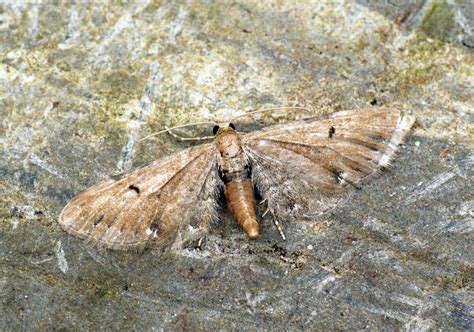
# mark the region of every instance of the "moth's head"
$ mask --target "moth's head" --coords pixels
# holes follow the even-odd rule
[[[235,128],[234,124],[230,123],[227,123],[223,124],[216,124],[213,128],[213,133],[216,137],[221,135],[225,132],[230,132],[235,133]]]

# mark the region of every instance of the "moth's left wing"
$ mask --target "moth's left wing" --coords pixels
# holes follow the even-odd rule
[[[263,198],[267,200],[268,207],[278,214],[288,218],[297,217],[311,217],[328,212],[347,197],[350,189],[357,188],[362,181],[388,164],[394,155],[398,146],[413,124],[415,119],[410,116],[402,116],[398,111],[387,109],[361,109],[334,113],[325,118],[311,118],[287,124],[273,126],[245,135],[243,139],[244,150],[252,166],[252,177]]]
[[[114,249],[142,249],[146,247],[165,248],[180,246],[184,242],[202,235],[207,231],[208,224],[214,213],[217,205],[217,196],[222,185],[218,175],[215,155],[216,151],[214,143],[209,143],[187,149],[172,155],[157,160],[151,164],[134,170],[119,177],[113,177],[86,190],[72,199],[61,212],[59,222],[66,231],[99,245]]]

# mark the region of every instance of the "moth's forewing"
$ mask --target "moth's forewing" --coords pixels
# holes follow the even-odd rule
[[[184,241],[207,228],[207,220],[201,216],[212,214],[213,204],[203,204],[202,199],[214,195],[218,182],[214,180],[217,176],[214,144],[203,144],[158,160],[149,165],[137,169],[116,179],[110,179],[92,187],[79,194],[68,203],[61,213],[58,221],[66,231],[97,244],[116,249],[143,248],[147,246],[171,245],[178,240]]]
[[[350,189],[357,188],[362,181],[389,164],[396,152],[397,148],[414,123],[414,117],[401,115],[399,111],[388,109],[363,109],[333,113],[325,118],[311,118],[287,124],[273,126],[244,136],[243,140],[245,149],[252,166],[254,181],[275,213],[289,217],[314,216],[328,212],[347,197]]]

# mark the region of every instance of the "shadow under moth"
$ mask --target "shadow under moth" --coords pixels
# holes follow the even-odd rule
[[[238,133],[232,124],[214,128],[214,138],[212,142],[191,147],[90,187],[72,199],[64,208],[59,217],[59,223],[66,231],[99,245],[114,249],[179,248],[189,241],[203,237],[217,218],[218,197],[223,191],[228,209],[251,240],[259,236],[254,188],[258,189],[275,221],[286,222],[297,219],[313,220],[318,216],[328,212],[348,198],[351,191],[382,168],[388,166],[398,147],[416,120],[410,115],[402,116],[398,110],[370,108],[366,109],[336,112],[326,117],[312,117],[284,124],[272,125],[261,130],[243,134]]]

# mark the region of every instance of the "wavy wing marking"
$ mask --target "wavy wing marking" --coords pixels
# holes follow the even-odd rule
[[[210,143],[187,149],[173,155],[157,160],[151,164],[137,169],[118,178],[107,180],[92,187],[79,194],[68,203],[61,213],[59,223],[68,232],[109,248],[118,249],[142,249],[146,247],[168,247],[172,245],[179,245],[183,242],[199,236],[207,231],[208,223],[214,216],[216,200],[221,184],[218,177],[214,145]]]
[[[351,188],[357,188],[362,181],[383,167],[388,166],[402,140],[414,123],[414,118],[410,116],[401,116],[398,111],[387,109],[363,109],[335,113],[325,118],[311,118],[292,123],[273,126],[245,135],[243,139],[245,151],[252,165],[254,182],[262,193],[263,198],[267,200],[269,207],[279,214],[290,217],[313,216],[328,212],[347,197]]]

